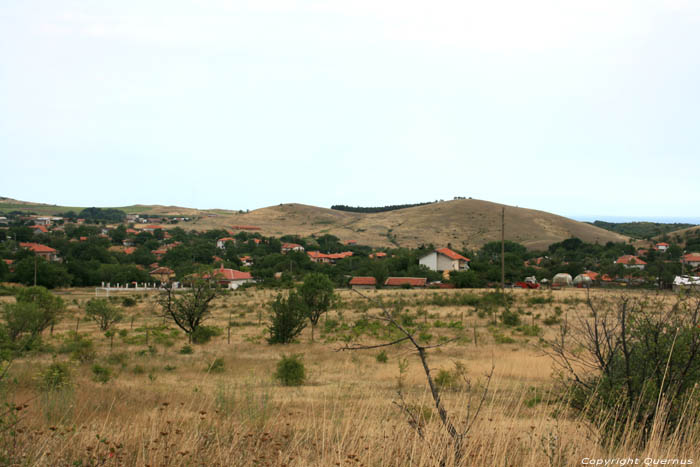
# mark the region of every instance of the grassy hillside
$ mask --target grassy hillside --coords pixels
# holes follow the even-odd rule
[[[641,239],[648,239],[680,230],[689,228],[695,226],[693,224],[681,223],[667,223],[645,222],[635,222],[615,223],[596,220],[591,225],[624,235]]]
[[[237,230],[236,226],[255,226],[262,235],[280,236],[286,234],[296,234],[303,237],[314,235],[332,234],[344,241],[353,240],[359,243],[380,247],[414,247],[431,244],[438,246],[450,244],[455,248],[476,249],[488,242],[500,239],[502,205],[480,200],[462,199],[377,213],[362,213],[334,210],[299,204],[281,204],[244,213],[224,210],[200,210],[171,206],[159,206],[137,205],[117,208],[129,213],[157,215],[181,215],[194,218],[193,222],[180,224],[183,228],[200,230],[227,228]],[[588,242],[628,241],[627,236],[546,212],[515,207],[505,206],[506,239],[520,243],[531,249],[543,249],[552,243],[574,236]],[[8,212],[14,210],[30,211],[39,214],[56,214],[70,210],[78,212],[82,209],[5,200],[0,202],[0,211]]]

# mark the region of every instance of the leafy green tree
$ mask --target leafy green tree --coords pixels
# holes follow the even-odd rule
[[[122,223],[118,227],[110,231],[108,234],[110,236],[112,243],[117,245],[121,245],[127,236],[126,232],[126,228]]]
[[[112,305],[107,299],[92,299],[87,302],[85,308],[86,316],[97,323],[101,331],[107,331],[116,323],[123,319],[123,314],[119,307]]]
[[[306,326],[308,314],[306,305],[300,294],[293,290],[285,299],[280,293],[270,305],[272,310],[271,320],[268,329],[270,335],[267,340],[269,344],[286,344],[292,342],[302,331]]]
[[[171,320],[186,333],[190,342],[192,341],[192,335],[203,323],[210,316],[210,306],[212,301],[223,293],[216,281],[200,278],[196,278],[192,280],[191,287],[181,292],[172,289],[170,284],[166,285],[159,301],[164,317]]]
[[[14,304],[8,303],[3,306],[4,332],[14,348],[19,351],[29,349],[47,327],[54,325],[60,318],[65,309],[65,304],[61,298],[52,294],[43,287],[30,287],[19,291]]]
[[[322,314],[326,313],[334,303],[335,298],[333,282],[325,275],[318,273],[312,273],[305,276],[303,284],[299,288],[299,293],[306,307],[308,316],[312,326],[312,342],[314,339],[314,330]]]
[[[37,257],[35,262],[34,254],[26,256],[15,264],[15,270],[11,277],[12,281],[21,283],[27,285],[34,285],[35,267],[36,264],[36,271],[37,285],[43,286],[47,288],[52,288],[71,285],[72,277],[68,272],[65,266],[61,264],[46,261]]]

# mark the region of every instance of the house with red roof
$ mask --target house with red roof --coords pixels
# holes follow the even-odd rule
[[[155,269],[151,270],[149,274],[157,280],[163,283],[171,282],[169,281],[175,277],[175,272],[171,269],[167,267],[156,267]]]
[[[339,253],[325,254],[318,251],[312,251],[307,253],[312,262],[319,263],[325,263],[334,264],[338,260],[353,256],[353,252],[349,251]]]
[[[669,244],[664,242],[660,242],[655,245],[655,249],[660,252],[666,252],[670,246]]]
[[[45,245],[40,244],[31,242],[20,242],[20,247],[28,249],[34,252],[36,255],[45,259],[48,261],[60,262],[61,260],[58,255],[58,251],[52,248]]]
[[[255,281],[249,272],[244,272],[228,268],[224,268],[222,264],[221,267],[213,270],[212,274],[203,276],[206,278],[212,277],[221,285],[232,290],[236,289],[242,285],[248,283],[254,283]]]
[[[401,287],[422,288],[426,287],[427,283],[427,278],[403,277],[390,277],[386,279],[384,285],[387,287],[395,287],[393,288]]]
[[[251,256],[247,255],[246,255],[239,258],[243,266],[252,266],[253,264],[253,259]]]
[[[695,268],[700,266],[700,253],[690,253],[683,255],[681,259],[682,263],[693,268]]]
[[[635,268],[640,270],[644,269],[647,263],[636,256],[632,255],[623,255],[617,259],[614,263],[617,264],[622,264],[626,268]]]
[[[350,280],[349,284],[352,289],[376,289],[376,278],[369,276],[356,276]]]
[[[386,258],[388,253],[384,252],[379,251],[381,252],[371,253],[369,256],[370,259],[373,259],[378,258],[376,259],[382,258]]]
[[[281,248],[281,254],[285,254],[290,251],[296,251],[301,252],[305,251],[304,247],[302,245],[294,243],[282,243]]]
[[[470,260],[448,248],[440,248],[420,258],[418,263],[434,271],[455,271],[468,270]]]
[[[34,234],[48,234],[49,230],[43,225],[38,224],[30,227],[33,231]]]

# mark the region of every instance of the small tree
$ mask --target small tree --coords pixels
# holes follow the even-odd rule
[[[326,274],[318,273],[311,273],[305,276],[303,284],[299,287],[299,292],[304,303],[307,309],[307,315],[312,326],[312,331],[311,340],[314,341],[314,331],[322,314],[326,313],[333,304],[335,299],[334,288],[333,284]]]
[[[55,325],[60,319],[65,310],[65,303],[61,298],[53,294],[43,287],[39,286],[29,287],[19,290],[16,296],[17,303],[35,303],[46,316],[46,318],[51,326]]]
[[[301,296],[297,292],[293,291],[285,298],[278,294],[275,301],[271,303],[272,312],[271,321],[268,330],[270,335],[268,339],[268,343],[273,344],[284,344],[292,342],[295,337],[299,335],[306,325],[306,320],[308,316],[307,308]]]
[[[221,294],[221,290],[216,282],[212,280],[198,278],[193,280],[190,288],[180,293],[173,290],[171,284],[167,284],[159,301],[164,317],[171,320],[186,333],[190,342],[192,341],[192,333],[198,329],[210,314],[210,303]]]
[[[105,299],[92,299],[87,302],[85,311],[87,316],[98,324],[100,330],[107,331],[116,323],[123,319],[123,315],[121,311],[118,307],[111,304]]]

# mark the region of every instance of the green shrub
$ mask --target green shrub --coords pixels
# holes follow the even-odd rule
[[[129,355],[125,352],[121,352],[117,353],[110,354],[107,358],[107,363],[114,365],[119,365],[122,367],[126,367],[127,363],[129,359]]]
[[[136,298],[132,297],[124,297],[122,300],[122,306],[125,307],[132,307],[136,305],[138,303],[137,302]]]
[[[63,362],[54,362],[40,373],[39,380],[40,378],[40,388],[45,391],[53,391],[58,390],[70,385],[71,376],[68,364]]]
[[[540,327],[536,325],[522,325],[517,328],[517,330],[524,334],[523,335],[531,337],[536,337],[540,335],[542,331]]]
[[[179,353],[185,355],[189,355],[194,353],[194,351],[193,347],[188,344],[186,345],[184,345],[179,351]]]
[[[283,386],[300,386],[306,379],[306,370],[302,360],[302,354],[295,354],[288,356],[282,355],[281,359],[278,361],[276,371],[274,376]]]
[[[223,373],[225,369],[225,364],[223,358],[219,357],[212,361],[208,366],[206,371],[208,372],[217,373]]]
[[[507,326],[516,326],[520,324],[520,317],[518,313],[505,308],[500,317],[503,324]]]
[[[110,368],[97,364],[92,365],[93,380],[102,383],[107,383],[111,378],[112,373]]]
[[[145,368],[141,365],[135,365],[132,369],[132,371],[133,373],[138,375],[140,374],[144,374],[145,372]]]
[[[220,336],[223,332],[220,328],[212,326],[198,326],[191,334],[191,339],[192,343],[199,344],[203,344],[209,342],[212,338],[216,336]]]
[[[387,363],[388,359],[388,357],[385,350],[383,350],[378,354],[377,353],[376,358],[377,362],[382,363]]]
[[[457,379],[456,375],[452,372],[444,369],[440,369],[434,379],[434,381],[438,389],[444,390],[448,389],[452,389],[456,386]]]
[[[92,362],[95,358],[96,354],[93,341],[86,335],[71,331],[63,338],[63,342],[59,348],[59,353],[69,353],[72,359],[84,363]]]

